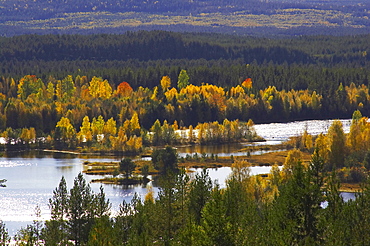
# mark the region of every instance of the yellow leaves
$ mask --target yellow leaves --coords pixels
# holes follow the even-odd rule
[[[179,129],[178,123],[177,120],[175,120],[172,126],[175,131]],[[189,128],[190,130],[190,125]],[[192,126],[191,125],[191,127],[192,127]]]
[[[109,81],[105,80],[103,82],[102,78],[98,77],[100,78],[94,76],[90,82],[90,84],[88,88],[89,90],[90,95],[95,98],[99,98],[108,99],[111,97],[112,93],[112,88],[108,82]]]
[[[284,163],[283,170],[285,177],[289,177],[292,174],[294,166],[296,166],[302,159],[302,155],[301,151],[297,149],[292,149],[294,150],[289,151]]]
[[[241,160],[235,160],[231,167],[232,172],[228,178],[227,182],[231,182],[234,180],[242,185],[245,192],[249,194],[249,196],[253,197],[256,202],[260,205],[268,203],[274,200],[275,196],[278,192],[278,187],[280,180],[280,171],[278,167],[275,171],[273,179],[270,177],[266,179],[258,175],[253,175],[255,176],[250,175],[250,168],[251,164],[249,162]]]
[[[313,142],[312,135],[308,134],[305,142],[305,148],[309,150],[313,148]]]
[[[271,203],[275,198],[275,196],[278,192],[278,187],[273,185],[268,181],[270,180],[265,179],[260,176],[256,175],[251,178],[250,190],[251,194],[256,202],[260,206],[263,204]]]
[[[91,125],[92,134],[97,138],[98,142],[101,142],[103,138],[103,131],[105,123],[104,119],[101,115],[96,119],[97,118],[93,118]]]
[[[175,111],[175,107],[171,104],[167,104],[166,106],[165,104],[165,109],[167,114],[172,116],[173,114],[174,116]]]
[[[123,144],[127,146],[126,147],[125,150],[129,151],[129,152],[135,149],[135,140],[136,136],[132,136],[126,143]]]
[[[272,185],[277,186],[279,186],[283,180],[282,177],[282,172],[280,170],[279,166],[276,164],[274,164],[271,168],[268,176],[270,181]]]
[[[164,94],[166,97],[167,101],[171,101],[178,96],[178,93],[176,88],[172,88],[172,89],[166,91]]]
[[[126,136],[125,131],[122,125],[119,129],[117,138],[118,144],[119,145],[121,143],[125,143],[127,140],[127,134]]]
[[[188,101],[195,99],[200,96],[206,100],[211,106],[220,109],[218,110],[222,112],[224,111],[226,107],[225,103],[226,103],[225,93],[224,88],[213,85],[208,84],[204,84],[200,86],[189,85],[180,91],[180,95],[185,96],[187,97]]]
[[[78,135],[80,142],[90,142],[92,139],[91,124],[88,116],[85,116],[83,119],[82,126],[80,127],[80,131]]]
[[[125,134],[125,130],[123,126],[121,126],[118,132],[118,136],[114,137],[115,136],[110,136],[110,140],[112,145],[112,148],[117,151],[127,152],[136,153],[140,151],[142,147],[142,138],[135,135],[129,137]]]
[[[133,153],[137,152],[141,149],[142,145],[142,138],[135,135],[133,136],[131,136],[129,140],[125,143],[123,143],[123,149],[124,151]]]
[[[230,97],[236,97],[243,96],[245,95],[244,90],[239,84],[238,86],[234,87],[231,88],[229,94],[230,92]]]
[[[194,140],[194,133],[193,126],[191,125],[189,126],[188,139],[191,144]]]
[[[60,134],[62,139],[65,141],[71,140],[75,135],[75,130],[69,119],[65,117],[62,117],[57,123],[56,128],[59,128]]]
[[[171,81],[169,77],[167,76],[163,76],[160,82],[161,87],[163,92],[166,92],[171,85]]]
[[[52,82],[49,82],[47,86],[47,93],[46,98],[50,100],[53,100],[53,98],[55,94],[55,90],[54,86]]]
[[[225,92],[223,87],[220,87],[213,85],[207,83],[200,86],[196,86],[191,84],[180,90],[180,94],[182,94],[187,96],[190,98],[195,95],[197,94],[203,96],[203,98],[209,98],[209,97],[217,94],[218,95],[222,97],[226,96],[225,95]]]
[[[201,87],[197,86],[190,84],[185,87],[180,89],[180,94],[183,94],[191,97],[192,96],[195,94],[200,94],[201,89],[199,88]]]
[[[347,136],[347,145],[349,149],[350,152],[364,151],[364,152],[368,150],[370,146],[370,141],[369,143],[370,137],[370,124],[367,117],[363,117],[361,118],[356,120],[352,120],[352,124],[351,125],[349,134]]]
[[[249,183],[248,182],[251,176],[250,173],[250,168],[251,164],[249,162],[240,160],[235,160],[231,167],[232,172],[229,177],[228,179],[234,179],[239,182],[246,184],[245,182]]]
[[[313,147],[313,142],[312,135],[308,134],[307,130],[305,130],[302,135],[301,140],[301,144],[300,148],[303,149],[311,150]]]
[[[135,112],[132,117],[130,121],[130,131],[133,133],[131,134],[139,135],[140,133],[141,127],[139,121],[138,114]]]
[[[328,137],[321,133],[316,139],[315,143],[315,147],[317,151],[319,156],[322,158],[323,158],[324,162],[328,161],[329,157],[329,150],[330,152],[329,146]]]
[[[103,131],[105,135],[109,135],[113,136],[116,135],[117,131],[117,124],[113,117],[111,118],[106,122],[104,126]]]
[[[81,90],[80,95],[82,99],[86,101],[90,101],[91,99],[91,95],[87,85],[83,85],[81,88]]]
[[[20,137],[22,140],[23,141],[27,144],[32,143],[30,142],[35,142],[36,140],[36,133],[35,128],[31,127],[31,128],[27,129],[29,128],[23,128],[21,133]]]
[[[17,94],[18,92],[18,98],[20,98],[23,100],[25,100],[29,95],[38,93],[40,88],[43,88],[44,86],[43,81],[42,83],[41,79],[37,79],[35,75],[26,75],[19,81],[18,85],[18,89]]]
[[[6,95],[5,95],[2,93],[0,93],[0,101],[5,102],[6,100]]]
[[[357,89],[354,83],[352,82],[349,87],[347,86],[346,85],[345,89],[347,93],[348,98],[351,104],[356,104],[356,99]]]
[[[269,86],[268,88],[263,91],[260,92],[260,93],[265,101],[271,100],[275,97],[274,96],[279,92],[277,91],[275,86]]]
[[[157,85],[155,88],[154,86],[153,92],[151,98],[151,100],[157,100],[158,89]]]
[[[55,93],[59,100],[64,102],[68,100],[73,97],[75,90],[76,92],[76,86],[75,88],[74,82],[71,75],[68,75],[65,79],[57,81]]]
[[[365,103],[369,100],[368,95],[368,88],[364,85],[363,85],[356,87],[356,85],[352,82],[349,87],[347,85],[345,88],[346,94],[347,92],[347,97],[349,101],[350,104],[356,106],[357,104],[357,108],[362,108],[364,103]]]
[[[252,83],[253,85],[252,80],[251,78],[248,78],[242,82],[242,86],[248,89],[251,89],[252,87]]]
[[[314,111],[315,110],[319,110],[321,108],[321,104],[320,102],[322,98],[322,96],[317,95],[316,91],[315,90],[312,94],[311,99],[311,105]]]
[[[133,117],[129,120],[126,120],[123,125],[119,127],[117,137],[115,134],[117,130],[116,126],[116,122],[112,118],[108,120],[104,127],[105,131],[105,134],[110,134],[109,139],[111,143],[113,150],[134,153],[136,153],[140,151],[142,147],[142,137],[138,136],[141,130],[137,113],[134,113]]]
[[[199,130],[197,136],[199,143],[204,143],[208,142],[219,143],[224,142],[222,143],[233,141],[238,141],[243,138],[246,139],[253,138],[255,133],[252,127],[248,127],[246,123],[241,123],[237,120],[231,121],[225,119],[221,125],[216,121],[208,123],[209,122],[202,123],[198,123],[195,129]]]
[[[154,192],[152,186],[149,186],[148,189],[148,191],[146,195],[145,196],[144,200],[147,204],[147,202],[154,203],[155,199],[154,201]]]

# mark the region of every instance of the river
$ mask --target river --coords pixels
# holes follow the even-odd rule
[[[84,167],[82,163],[87,160],[92,161],[100,161],[104,162],[113,161],[119,161],[122,157],[95,157],[79,155],[32,151],[34,152],[10,153],[6,153],[0,160],[0,179],[7,179],[6,188],[0,188],[0,220],[4,221],[11,235],[14,235],[17,230],[22,226],[29,224],[36,218],[34,211],[37,205],[41,210],[41,219],[48,219],[50,216],[50,211],[48,207],[48,201],[52,196],[53,190],[57,187],[62,176],[66,179],[68,189],[72,188],[73,182],[78,173],[83,171]],[[325,134],[332,121],[327,120],[323,121],[314,120],[312,121],[306,121],[286,123],[278,123],[255,125],[256,133],[266,139],[267,142],[253,143],[257,145],[279,143],[287,139],[291,136],[295,136],[299,135],[306,129],[311,134],[316,135],[322,132]],[[106,196],[112,204],[112,212],[117,211],[123,200],[130,201],[135,193],[143,195],[147,192],[147,188],[141,186],[126,188],[120,186],[110,185],[104,185],[104,189]],[[195,153],[216,154],[220,156],[232,155],[237,155],[236,151],[239,146],[227,145],[229,146],[201,146],[178,148],[179,155],[183,155]],[[231,168],[226,168],[210,169],[209,173],[212,179],[217,180],[222,188],[225,184],[225,180],[231,172]],[[270,167],[251,167],[251,174],[269,173]],[[349,132],[350,120],[342,120],[345,132]],[[91,187],[94,192],[98,192],[101,184],[91,183]],[[99,176],[93,176],[83,175],[88,182],[93,178],[98,178]],[[158,192],[158,187],[154,187],[154,191]]]

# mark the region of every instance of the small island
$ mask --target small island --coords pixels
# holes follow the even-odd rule
[[[155,147],[143,155],[150,158],[143,158],[137,157],[134,161],[128,158],[121,159],[121,162],[97,163],[84,163],[87,167],[86,174],[93,175],[108,175],[104,179],[94,179],[93,182],[101,182],[107,184],[132,185],[145,184],[150,181],[148,175],[154,176],[164,174],[163,166],[166,166],[160,158],[165,158],[170,152],[173,156],[171,161],[167,161],[167,163],[175,163],[176,168],[184,169],[188,172],[195,168],[209,168],[232,167],[237,163],[242,163],[243,167],[258,166],[280,166],[280,171],[282,176],[287,176],[286,171],[292,169],[297,163],[301,163],[307,168],[313,160],[314,155],[319,156],[323,164],[321,172],[327,176],[323,185],[327,185],[326,180],[330,175],[335,174],[340,183],[339,190],[343,192],[359,192],[362,188],[361,184],[367,180],[370,157],[370,153],[361,149],[363,144],[355,140],[367,132],[365,131],[369,126],[368,119],[362,116],[360,112],[356,111],[353,115],[351,130],[348,134],[344,134],[342,125],[340,121],[334,121],[330,127],[327,135],[320,134],[317,136],[312,136],[305,131],[300,136],[292,137],[287,141],[276,145],[247,145],[236,152],[240,153],[236,156],[220,157],[216,154],[201,154],[195,153],[180,157],[176,154],[176,149],[169,146],[165,147]],[[363,155],[364,160],[360,163],[353,162],[353,155],[358,157]],[[257,150],[266,152],[259,155],[251,155],[250,153]],[[260,175],[268,180],[273,173],[264,175]],[[362,129],[365,133],[358,132]],[[354,131],[357,131],[355,138]],[[350,149],[354,147],[358,149]]]

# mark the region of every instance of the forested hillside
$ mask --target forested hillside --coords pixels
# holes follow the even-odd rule
[[[229,128],[244,129],[245,125],[238,123],[250,120],[257,122],[280,122],[306,119],[349,118],[357,108],[366,116],[370,113],[368,35],[339,37],[318,36],[289,39],[250,38],[213,34],[185,34],[157,31],[150,32],[142,31],[120,35],[25,35],[8,38],[0,38],[0,119],[0,127],[8,143],[32,143],[36,136],[43,136],[58,148],[73,148],[86,146],[84,129],[95,128],[90,139],[97,144],[97,149],[135,152],[140,151],[142,144],[166,144],[184,141],[175,137],[174,131],[178,129],[217,129],[217,136],[185,140],[189,142],[228,142],[224,131]],[[148,135],[148,131],[161,132],[158,136]],[[109,136],[100,142],[99,133]],[[167,140],[157,142],[155,138]],[[239,134],[238,141],[244,137]]]
[[[368,84],[369,43],[370,35],[337,37],[317,36],[288,39],[274,39],[231,36],[215,34],[185,34],[157,31],[151,32],[131,32],[124,35],[41,35],[26,35],[9,38],[0,38],[0,75],[4,77],[12,77],[17,80],[28,74],[33,74],[45,80],[52,76],[58,79],[62,79],[68,75],[85,75],[89,77],[97,76],[108,79],[110,83],[117,85],[123,81],[127,82],[134,88],[142,86],[151,88],[158,84],[158,80],[163,76],[168,75],[172,80],[176,80],[181,69],[186,69],[193,84],[210,83],[222,86],[229,87],[239,84],[247,77],[253,78],[255,88],[263,89],[271,85],[279,89],[314,89],[321,93],[336,89],[340,84],[349,85],[352,81],[357,85]]]
[[[333,1],[265,1],[251,0],[247,1],[239,0],[197,0],[191,1],[177,0],[139,1],[125,0],[103,1],[95,0],[86,2],[81,0],[71,2],[67,0],[56,0],[52,1],[42,0],[28,1],[2,0],[0,4],[0,26],[2,35],[15,35],[35,33],[43,34],[54,33],[62,34],[81,33],[85,34],[98,33],[123,33],[127,31],[142,30],[154,30],[207,32],[249,34],[261,36],[278,35],[327,34],[337,35],[369,33],[370,29],[369,12],[369,0]]]

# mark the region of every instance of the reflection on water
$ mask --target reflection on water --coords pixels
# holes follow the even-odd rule
[[[256,146],[273,145],[277,145],[283,143],[283,141],[279,140],[265,140],[267,141],[252,142],[242,143],[243,146]]]
[[[0,168],[3,167],[12,167],[23,166],[27,166],[31,165],[31,163],[27,163],[23,161],[12,161],[4,160],[0,160]]]
[[[50,211],[48,207],[48,201],[52,196],[52,192],[58,185],[63,175],[66,180],[68,189],[72,188],[74,179],[78,173],[83,171],[84,166],[82,164],[86,159],[73,155],[56,153],[58,154],[39,152],[22,152],[14,153],[6,153],[1,159],[0,157],[0,175],[1,179],[7,179],[6,188],[0,188],[0,198],[1,204],[0,215],[0,219],[6,223],[7,227],[12,234],[24,224],[20,221],[26,221],[29,223],[35,219],[34,210],[37,205],[40,206],[42,219],[48,219],[50,216]],[[104,185],[106,196],[112,203],[112,211],[118,211],[119,205],[124,200],[130,201],[135,193],[146,194],[146,187],[132,187],[125,189],[119,186],[109,185]],[[88,159],[91,161],[118,161],[117,157],[97,157]],[[94,192],[99,192],[100,184],[96,183],[91,183],[91,187]],[[91,181],[91,177],[84,175],[85,179],[89,182]],[[94,176],[95,179],[101,176]]]
[[[342,191],[341,195],[344,201],[346,202],[350,200],[354,200],[356,197],[355,198],[356,194],[355,193],[343,192]]]
[[[177,147],[178,156],[184,158],[188,156],[192,157],[196,153],[200,158],[204,154],[209,157],[213,154],[219,157],[243,156],[246,156],[248,153],[239,150],[246,146],[257,146],[261,143],[264,143],[260,145],[266,145],[265,142],[257,142],[253,143],[237,143],[218,145],[207,145],[205,146],[201,145],[183,146]],[[261,150],[250,151],[249,154],[254,155],[261,155],[266,153],[275,152],[281,150],[269,150],[259,149]],[[267,141],[270,142],[274,142],[275,145],[277,141]],[[151,157],[146,157],[148,161]]]
[[[333,121],[334,120],[309,120],[305,121],[298,121],[286,123],[276,123],[262,124],[258,124],[254,126],[257,134],[262,137],[266,140],[277,141],[286,141],[289,137],[301,135],[304,131],[306,129],[309,134],[314,135],[318,135],[322,133],[326,134],[329,128]],[[351,119],[346,119],[344,120],[340,120],[342,123],[344,132],[348,133],[351,123]]]
[[[229,144],[211,145],[195,145],[183,146],[177,147],[177,152],[178,152],[180,156],[184,156],[185,158],[186,154],[187,154],[191,155],[195,153],[202,154],[216,154],[220,156],[222,154],[232,154],[243,148],[243,145],[239,143],[233,143]]]
[[[6,188],[0,189],[0,198],[1,202],[0,219],[4,221],[13,235],[21,226],[32,222],[35,218],[34,210],[36,206],[40,206],[42,219],[50,219],[50,211],[48,207],[48,201],[52,196],[52,191],[57,187],[62,176],[66,179],[68,189],[72,188],[74,178],[84,169],[82,164],[86,159],[73,156],[69,158],[56,158],[51,154],[26,155],[22,153],[20,158],[13,154],[0,158],[0,177],[8,180]],[[114,185],[104,185],[106,196],[112,204],[112,211],[118,211],[119,207],[123,200],[130,202],[136,192],[143,197],[147,192],[146,187],[139,186],[135,187],[125,187]],[[217,180],[221,187],[224,187],[224,183],[232,169],[228,167],[214,169],[209,169],[209,174],[213,180]],[[269,167],[252,167],[251,174],[269,173]],[[88,160],[93,161],[119,161],[113,157],[97,157]],[[94,192],[99,192],[100,183],[90,183],[91,187]],[[90,182],[92,177],[84,175],[85,179]],[[158,193],[158,188],[154,186],[154,192]],[[194,171],[198,172],[202,169],[195,169]],[[95,176],[92,178],[98,178],[101,176]],[[21,222],[26,221],[26,223]]]
[[[82,164],[85,160],[108,162],[121,160],[122,156],[117,157],[111,156],[106,157],[94,156],[95,157],[60,153],[54,153],[38,151],[30,152],[9,152],[0,158],[0,179],[7,179],[6,188],[0,188],[0,199],[1,203],[0,216],[0,220],[3,220],[12,235],[22,226],[30,223],[35,219],[34,210],[37,205],[41,207],[42,218],[46,219],[50,217],[50,212],[48,206],[48,199],[52,197],[52,191],[57,187],[62,176],[66,179],[68,189],[72,188],[74,178],[85,168]],[[301,134],[306,127],[309,133],[314,134],[325,133],[330,125],[332,121],[306,121],[304,122],[296,122],[284,124],[267,124],[254,126],[258,135],[263,137],[268,141],[260,143],[251,143],[254,145],[270,144],[285,140],[290,136]],[[236,152],[246,144],[229,144],[227,145],[201,146],[188,146],[177,148],[180,156],[192,155],[194,153],[216,154],[222,156],[238,155],[238,153],[245,155],[245,153]],[[126,187],[125,189],[120,186],[110,185],[104,185],[106,196],[112,203],[112,211],[117,211],[123,200],[130,201],[136,192],[142,196],[147,192],[146,187]],[[229,168],[209,169],[209,174],[213,180],[217,180],[221,187],[225,187],[225,181],[231,171],[230,167]],[[271,167],[251,167],[251,174],[268,173]],[[98,192],[100,184],[92,182],[91,187],[94,192]],[[350,120],[344,121],[344,131],[348,132]],[[85,179],[90,183],[91,177],[84,175]],[[158,192],[158,188],[154,188],[154,192]],[[195,169],[197,173],[201,169]],[[98,178],[101,176],[95,176],[92,178]]]
[[[225,182],[230,175],[232,171],[231,167],[222,167],[220,168],[209,168],[208,171],[211,178],[219,184],[221,188],[225,188],[226,186],[226,182]],[[270,172],[271,167],[269,166],[253,166],[255,167],[250,167],[250,174],[253,175],[266,174]],[[194,177],[196,173],[200,174],[202,172],[202,168],[197,168],[193,169],[193,168],[189,170],[195,171],[193,175]]]
[[[221,153],[203,152],[194,152],[193,154],[187,153],[181,153],[181,152],[177,154],[180,157],[186,158],[187,156],[194,157],[195,153],[198,157],[202,157],[203,153],[204,154],[208,157],[209,157],[213,154],[217,155],[219,157],[228,157],[235,156],[233,157],[241,156],[245,156],[249,153],[247,152],[239,152]],[[257,150],[253,151],[250,151],[249,154],[252,155],[260,155],[268,153],[282,151],[280,150]],[[146,157],[146,160],[151,160],[151,157]]]

